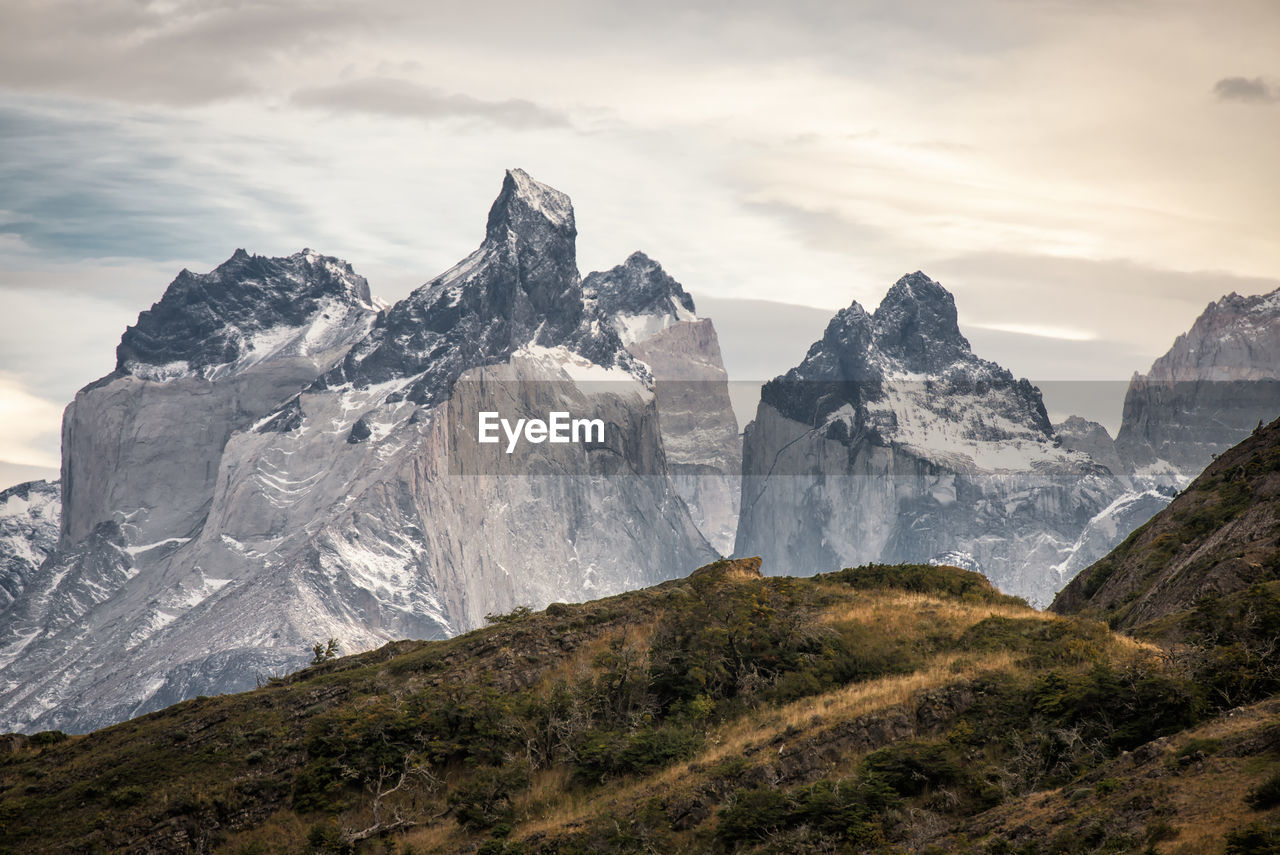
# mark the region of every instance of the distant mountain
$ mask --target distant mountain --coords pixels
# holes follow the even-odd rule
[[[44,561],[56,549],[60,525],[60,491],[58,482],[36,481],[20,484],[0,492],[0,619],[13,603],[24,591]]]
[[[1076,576],[1054,599],[1053,610],[1064,613],[1087,612],[1105,617],[1116,627],[1130,630],[1191,609],[1203,596],[1236,594],[1255,584],[1280,580],[1280,418],[1218,456],[1172,503],[1139,528],[1111,553]]]
[[[856,303],[838,313],[798,367],[764,385],[757,416],[745,433],[743,499],[735,554],[761,554],[777,572],[806,575],[854,563],[938,560],[980,568],[1003,590],[1046,603],[1063,583],[1055,568],[1068,560],[1084,526],[1124,491],[1123,483],[1086,454],[1061,447],[1037,389],[1001,367],[974,355],[959,329],[954,298],[941,285],[918,271],[897,281],[872,315]]]
[[[1121,426],[1116,438],[1116,447],[1138,485],[1185,487],[1217,455],[1244,439],[1260,423],[1266,423],[1280,416],[1280,289],[1264,295],[1242,296],[1232,293],[1209,305],[1187,333],[1178,336],[1170,350],[1154,362],[1146,375],[1135,373],[1126,395]]]
[[[116,371],[82,390],[65,415],[61,544],[39,571],[49,584],[15,600],[0,624],[0,728],[86,730],[197,695],[241,689],[307,662],[313,642],[337,637],[345,650],[367,649],[399,637],[443,637],[481,625],[487,613],[609,594],[659,581],[715,556],[673,483],[664,445],[668,431],[650,368],[624,347],[615,319],[585,295],[575,262],[576,227],[570,198],[514,169],[507,173],[478,250],[392,307],[380,308],[349,264],[308,251],[276,260],[238,253],[210,274],[183,273],[122,338]],[[546,419],[553,409],[602,420],[604,437],[577,444],[524,444],[513,451],[477,442],[478,413]],[[643,328],[645,309],[614,307]],[[686,352],[719,360],[710,341]],[[684,459],[701,459],[693,446],[679,450]],[[701,457],[718,460],[719,444]]]
[[[1073,415],[1053,427],[1063,447],[1088,454],[1094,461],[1106,467],[1115,475],[1123,477],[1127,474],[1127,467],[1116,449],[1114,440],[1103,424]]]
[[[1104,427],[1073,416],[1057,427],[1064,447],[1084,451],[1123,480],[1128,488],[1086,526],[1069,558],[1056,569],[1065,582],[1102,557],[1160,510],[1219,454],[1247,436],[1254,428],[1280,415],[1280,290],[1264,295],[1247,297],[1231,294],[1209,305],[1188,331],[1178,337],[1169,351],[1154,362],[1147,375],[1135,374],[1126,393],[1121,428],[1113,442]]]
[[[741,486],[741,441],[716,331],[711,319],[697,317],[693,297],[656,262],[639,251],[610,271],[589,274],[583,281],[584,292],[602,318],[607,318],[629,351],[652,369],[667,461],[678,492],[709,542],[722,554],[732,553],[737,525]]]

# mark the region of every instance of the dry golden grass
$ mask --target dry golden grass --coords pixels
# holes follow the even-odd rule
[[[629,624],[622,630],[621,634],[610,633],[593,639],[575,649],[557,664],[543,671],[539,682],[542,687],[549,687],[560,681],[572,682],[594,672],[593,663],[602,655],[609,651],[621,636],[624,646],[639,651],[648,651],[657,623],[657,618],[644,622]]]
[[[402,846],[411,846],[415,851],[425,854],[457,850],[470,835],[462,829],[451,816],[431,825],[414,829],[397,838]]]
[[[1262,781],[1274,767],[1257,767],[1252,758],[1241,758],[1218,755],[1203,761],[1200,773],[1193,776],[1181,776],[1170,798],[1174,811],[1171,823],[1178,832],[1178,837],[1157,846],[1158,851],[1172,855],[1196,855],[1200,853],[1221,851],[1223,837],[1229,831],[1241,828],[1263,815],[1248,808],[1244,801],[1247,792]],[[1280,715],[1280,701],[1272,700],[1223,715],[1171,742],[1167,754],[1171,755],[1194,739],[1219,739],[1225,741],[1245,737],[1251,732],[1272,726]]]
[[[704,749],[695,757],[642,778],[617,781],[607,789],[583,790],[569,786],[571,771],[563,766],[537,772],[528,791],[521,794],[514,804],[517,820],[514,840],[557,834],[590,824],[598,818],[625,814],[651,797],[666,794],[704,779],[708,768],[754,752],[797,729],[808,740],[821,739],[823,732],[858,718],[894,708],[913,705],[921,693],[982,674],[1019,672],[1025,668],[1025,653],[998,649],[990,652],[951,652],[935,655],[916,671],[843,686],[830,692],[763,709],[721,725],[709,734]],[[853,591],[839,584],[826,588],[834,601],[815,616],[819,625],[866,624],[887,637],[917,637],[922,631],[958,636],[982,620],[993,617],[1051,622],[1070,619],[1014,604],[963,601],[921,593],[890,591]],[[593,663],[616,643],[616,635],[606,635],[583,645],[541,676],[544,688],[560,680],[574,681],[594,673]],[[455,851],[465,847],[471,836],[451,821],[404,838],[422,852]],[[1151,656],[1158,648],[1125,636],[1109,635],[1101,645],[1112,657]],[[624,644],[635,651],[645,651],[658,624],[653,620],[626,627]],[[863,755],[851,753],[842,767],[852,771]]]
[[[300,849],[306,840],[309,829],[308,825],[294,813],[281,810],[272,814],[263,824],[252,830],[230,835],[221,845],[218,851],[229,852],[242,851],[252,843],[266,838],[283,847]]]
[[[551,768],[539,770],[534,773],[528,789],[519,795],[514,804],[516,816],[540,815],[547,807],[563,800],[564,792],[569,786],[571,775],[570,767],[559,765]]]
[[[921,692],[940,687],[977,674],[1014,670],[1019,657],[1005,650],[973,657],[950,653],[935,657],[924,667],[907,675],[897,675],[845,686],[824,694],[800,699],[770,712],[764,722],[746,720],[737,722],[722,744],[718,755],[709,759],[718,759],[744,747],[753,734],[761,734],[765,742],[789,728],[809,725],[815,716],[834,723],[848,721],[876,711],[909,703]]]
[[[570,796],[547,802],[542,813],[531,813],[518,832],[519,838],[563,829],[566,825],[581,824],[592,817],[608,815],[622,807],[668,791],[702,775],[705,768],[749,752],[756,746],[768,744],[792,727],[806,727],[806,738],[812,738],[826,729],[871,713],[910,703],[920,692],[940,687],[977,674],[1016,669],[1017,656],[1001,651],[971,658],[953,654],[940,655],[915,672],[858,683],[729,722],[709,735],[706,748],[691,760],[674,765],[644,779],[622,782],[605,793],[593,793],[591,798]],[[811,727],[815,715],[823,719],[822,729]],[[852,754],[846,759],[854,765],[862,756]],[[953,667],[959,661],[965,665],[958,673]]]
[[[1060,620],[1060,616],[1026,607],[993,603],[969,603],[922,593],[892,592],[867,594],[852,597],[825,610],[819,617],[822,623],[831,624],[850,622],[870,624],[887,634],[898,635],[914,631],[922,619],[962,631],[989,617],[1000,617],[1049,621]]]
[[[1225,833],[1242,828],[1258,817],[1244,802],[1245,795],[1259,779],[1246,773],[1244,760],[1237,758],[1213,758],[1202,763],[1206,769],[1198,774],[1185,776],[1166,798],[1173,810],[1169,820],[1178,836],[1155,846],[1157,851],[1171,855],[1196,855],[1223,851]]]

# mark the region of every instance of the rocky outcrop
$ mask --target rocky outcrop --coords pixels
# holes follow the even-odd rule
[[[180,276],[179,295],[201,319],[216,309],[244,334],[190,327],[233,344],[167,350],[164,336],[127,333],[118,372],[86,389],[67,412],[65,469],[74,483],[63,528],[61,587],[92,577],[102,590],[75,600],[76,619],[46,631],[25,620],[6,636],[19,653],[0,672],[0,729],[89,729],[189,697],[250,687],[259,678],[303,665],[313,642],[335,637],[347,653],[404,637],[441,637],[483,624],[487,613],[602,596],[668,579],[715,557],[671,481],[653,378],[583,292],[574,254],[576,230],[569,198],[515,170],[507,174],[479,250],[393,307],[378,312],[359,279],[342,263],[305,253],[241,268],[238,254],[201,290]],[[604,436],[579,443],[484,444],[477,441],[478,413],[545,418],[552,409],[602,421]],[[333,275],[302,327],[292,316],[246,329],[219,289],[246,293],[270,278],[264,268],[313,295],[319,268]]]
[[[1123,484],[1084,454],[1060,447],[1037,389],[998,366],[975,356],[958,327],[954,299],[941,285],[918,272],[898,280],[872,315],[856,303],[838,313],[798,367],[764,385],[757,415],[745,434],[742,507],[735,552],[740,555],[761,554],[774,572],[805,575],[868,562],[963,561],[981,569],[1000,589],[1046,603],[1061,584],[1057,568],[1069,558],[1081,529],[1123,491]]]
[[[600,317],[606,318],[630,352],[653,371],[660,422],[669,470],[678,493],[688,506],[696,524],[715,549],[724,554],[732,552],[736,532],[741,486],[741,444],[716,331],[711,319],[697,317],[693,298],[653,260],[638,252],[610,271],[591,274],[584,279],[584,291]]]

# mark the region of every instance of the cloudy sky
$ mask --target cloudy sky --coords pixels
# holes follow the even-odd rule
[[[3,0],[0,36],[0,481],[52,472],[57,465],[59,413],[79,387],[112,369],[118,336],[182,268],[207,271],[239,248],[284,255],[306,246],[349,259],[383,298],[398,299],[475,248],[505,168],[517,165],[575,198],[582,270],[606,268],[642,248],[685,284],[718,322],[731,373],[756,380],[796,363],[831,311],[855,299],[872,308],[897,276],[921,268],[955,292],[963,326],[978,353],[1037,381],[1120,381],[1151,363],[1210,301],[1228,292],[1261,293],[1280,284],[1280,5],[1271,0],[979,0],[975,2],[612,2],[301,2],[146,0]]]

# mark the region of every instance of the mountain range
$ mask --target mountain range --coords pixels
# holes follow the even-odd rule
[[[399,638],[447,638],[483,626],[487,615],[608,596],[674,579],[720,555],[761,556],[767,573],[806,576],[866,563],[948,564],[982,572],[1001,590],[1044,606],[1074,577],[1096,579],[1100,560],[1169,502],[1213,458],[1280,413],[1280,293],[1215,302],[1148,372],[1131,380],[1119,435],[1077,417],[1053,425],[1037,387],[974,353],[959,327],[953,294],[921,271],[900,278],[871,313],[856,303],[838,312],[798,366],[763,385],[754,420],[740,437],[714,322],[698,315],[693,297],[659,263],[638,251],[610,270],[579,276],[573,203],[563,194],[514,169],[506,173],[477,250],[394,305],[380,303],[349,263],[308,250],[280,259],[237,252],[209,274],[182,272],[122,336],[113,372],[83,388],[64,413],[62,481],[22,485],[0,493],[0,730],[91,730],[197,696],[244,690],[307,664],[314,644],[336,639],[345,653],[372,649]],[[600,443],[522,445],[511,454],[475,439],[479,412],[543,419],[553,409],[600,419],[606,430]]]
[[[380,308],[349,264],[308,251],[277,260],[238,252],[209,275],[184,272],[122,338],[115,371],[79,392],[65,415],[60,535],[57,549],[25,577],[0,626],[0,703],[5,727],[89,729],[197,695],[237,690],[306,663],[312,643],[334,637],[356,651],[402,637],[443,637],[481,625],[486,613],[605,595],[663,580],[716,556],[673,483],[662,441],[688,413],[661,413],[653,373],[626,346],[691,361],[702,385],[725,384],[717,346],[679,285],[640,255],[583,287],[575,262],[576,227],[569,198],[515,170],[507,174],[477,251],[394,306]],[[599,416],[608,424],[604,442],[594,447],[544,445],[509,460],[467,440],[482,409],[534,413],[558,406]],[[696,427],[716,435],[705,461],[694,446],[676,450],[679,465],[736,475],[736,422],[723,395],[724,411],[701,409]],[[620,302],[608,284],[624,274],[647,287]]]
[[[981,574],[950,566],[876,564],[803,578],[763,575],[760,558],[715,561],[675,580],[591,602],[491,615],[489,626],[443,641],[396,641],[360,655],[327,659],[243,694],[196,698],[84,736],[53,732],[0,737],[0,852],[467,853],[873,853],[1270,853],[1280,844],[1280,669],[1273,652],[1280,632],[1280,567],[1275,532],[1280,496],[1280,419],[1224,454],[1167,508],[1066,589],[1048,613],[997,591]],[[1142,633],[1143,642],[1109,629],[1098,617]]]

